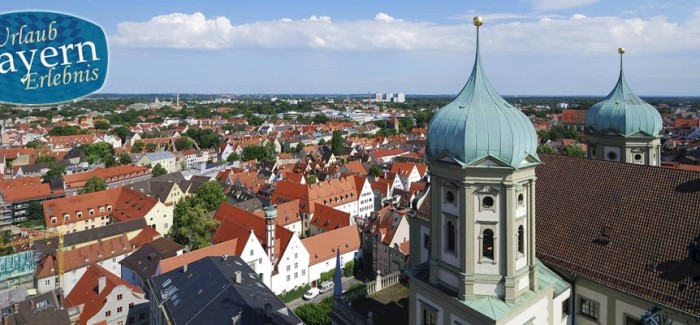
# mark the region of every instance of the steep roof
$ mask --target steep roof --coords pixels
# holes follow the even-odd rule
[[[183,249],[184,247],[167,238],[161,237],[146,244],[122,260],[120,264],[129,268],[139,275],[141,279],[148,279],[156,274],[160,260],[172,257],[177,256],[177,252]]]
[[[328,231],[348,226],[350,225],[350,215],[349,213],[316,203],[315,204],[315,212],[309,223],[317,227],[322,228],[326,231]]]
[[[625,137],[634,136],[641,133],[641,135],[655,137],[659,136],[663,123],[662,118],[658,110],[637,96],[628,85],[625,79],[622,63],[622,55],[625,49],[619,49],[620,57],[620,69],[618,81],[613,89],[604,100],[597,103],[587,110],[585,121],[585,126],[593,133],[605,134],[612,132],[619,134]]]
[[[477,29],[476,57],[471,74],[463,88],[454,100],[435,113],[429,125],[426,153],[429,161],[447,155],[465,165],[471,165],[489,156],[512,168],[517,168],[537,162],[537,139],[533,125],[528,117],[501,97],[488,80],[482,66],[479,50],[479,33]]]
[[[360,238],[357,226],[351,225],[346,227],[340,228],[302,239],[301,241],[309,253],[310,259],[309,265],[313,265],[335,257],[336,253],[336,248],[339,248],[341,254],[358,250],[360,246]]]
[[[91,264],[106,260],[132,251],[132,247],[126,235],[122,235],[117,237],[63,252],[63,264],[65,272],[73,271]],[[55,275],[57,273],[54,255],[47,255],[39,264],[35,273],[36,278],[40,279]]]
[[[697,208],[700,204],[700,173],[648,166],[552,155],[542,155],[543,164],[537,167],[537,255],[545,263],[624,292],[696,315],[700,315],[700,295],[692,289],[693,279],[700,276],[700,260],[689,255],[689,247],[700,247],[697,237],[700,233]]]
[[[243,249],[243,245],[239,245],[237,238],[228,241],[198,249],[181,255],[174,256],[169,258],[161,259],[158,266],[161,274],[166,273],[183,266],[197,261],[209,256],[221,256],[225,255],[232,256],[239,254],[239,250]]]
[[[69,307],[79,306],[84,304],[78,324],[87,324],[90,319],[105,306],[108,301],[107,298],[114,288],[121,285],[127,287],[134,293],[140,294],[143,299],[144,292],[139,287],[132,285],[96,264],[92,264],[86,271],[66,298],[66,306]],[[98,284],[100,276],[106,278],[105,288],[100,293]]]

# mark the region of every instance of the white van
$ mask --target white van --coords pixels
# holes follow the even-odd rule
[[[334,286],[334,283],[330,281],[325,281],[318,287],[320,291],[320,293],[324,293],[333,290]]]

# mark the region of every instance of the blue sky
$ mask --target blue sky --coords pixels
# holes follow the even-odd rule
[[[410,94],[453,94],[458,92],[468,77],[473,62],[475,32],[470,22],[474,15],[485,16],[482,32],[482,58],[487,74],[497,90],[503,95],[605,95],[614,85],[618,72],[617,47],[625,47],[625,73],[632,88],[640,95],[698,95],[700,58],[700,1],[615,0],[416,1],[325,1],[128,1],[110,2],[84,1],[46,1],[2,2],[0,12],[23,10],[53,10],[76,15],[100,24],[108,34],[111,61],[107,83],[101,92],[140,93],[166,92],[225,93],[336,93],[403,92]]]

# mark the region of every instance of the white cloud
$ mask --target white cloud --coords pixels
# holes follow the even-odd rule
[[[537,11],[552,11],[573,8],[588,5],[596,2],[599,0],[531,0],[530,3],[533,9]]]
[[[425,22],[404,21],[379,12],[372,20],[334,21],[329,16],[312,16],[306,19],[295,20],[287,18],[236,25],[224,17],[207,18],[201,13],[187,14],[175,13],[156,17],[144,22],[126,22],[118,24],[116,35],[109,37],[113,46],[139,48],[216,49],[237,48],[300,49],[334,51],[370,51],[387,49],[406,51],[465,51],[473,49],[474,27],[465,23],[448,25]],[[576,14],[567,18],[557,16],[535,17],[519,20],[513,14],[510,21],[502,23],[486,19],[482,34],[489,50],[499,53],[540,55],[554,52],[574,56],[608,53],[621,46],[631,51],[650,55],[678,50],[700,50],[700,10],[688,20],[682,23],[673,22],[664,17],[657,17],[649,19],[633,18],[625,19],[611,16],[593,17]]]

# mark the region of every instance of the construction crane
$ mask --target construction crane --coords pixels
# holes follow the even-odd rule
[[[63,257],[64,236],[63,231],[57,230],[52,232],[46,232],[42,235],[22,238],[17,240],[6,243],[2,243],[2,241],[0,238],[0,249],[4,249],[10,247],[15,247],[20,246],[31,243],[35,241],[56,238],[58,239],[57,253],[56,253],[58,272],[58,281],[59,287],[63,288],[63,276],[64,272]]]

